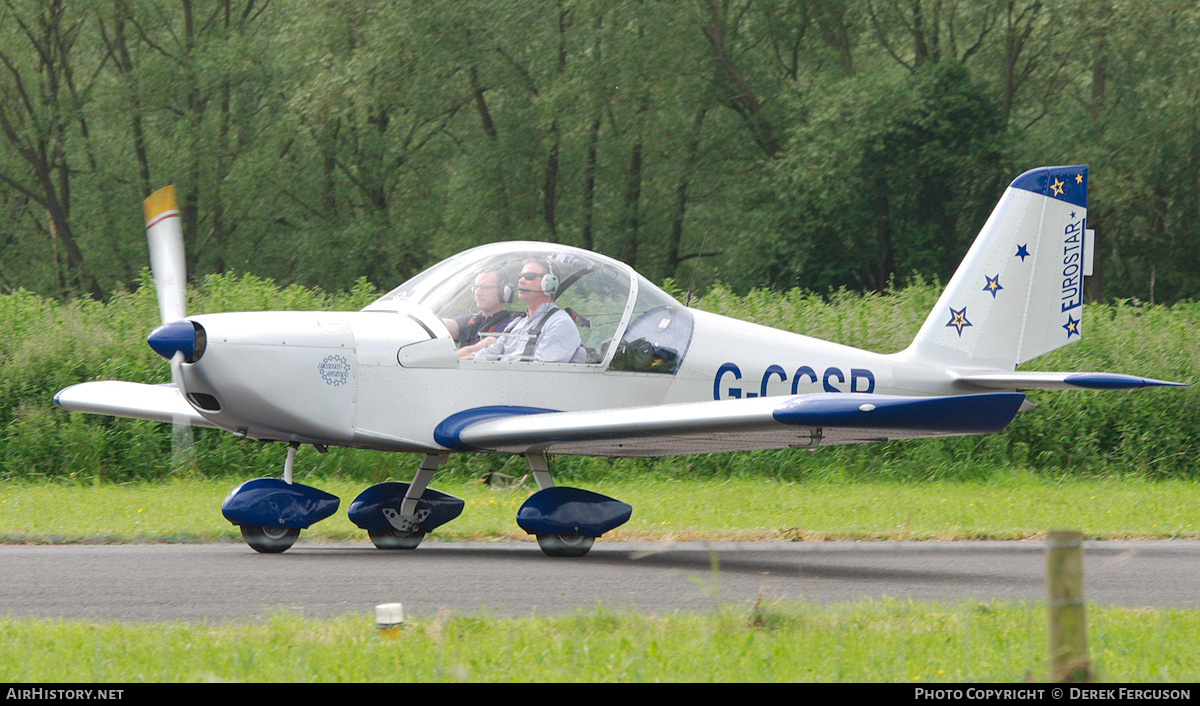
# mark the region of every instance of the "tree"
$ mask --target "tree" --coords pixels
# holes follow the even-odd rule
[[[86,93],[76,82],[76,74],[88,76],[102,59],[93,53],[77,51],[86,15],[61,0],[28,1],[6,0],[0,11],[0,24],[14,29],[0,45],[0,134],[4,151],[0,158],[0,181],[19,195],[7,200],[9,223],[41,232],[45,240],[18,242],[10,235],[3,249],[17,249],[32,271],[50,279],[49,285],[60,294],[86,293],[100,298],[104,294],[85,262],[72,222],[73,155],[68,146],[79,138],[87,138]],[[16,274],[7,273],[4,278],[15,282]],[[10,263],[12,255],[4,253]]]
[[[947,281],[1002,188],[1004,125],[986,91],[958,62],[940,61],[885,87],[862,75],[840,82],[837,100],[812,103],[813,120],[797,130],[793,149],[774,173],[779,232],[787,234],[760,242],[751,236],[741,249],[755,255],[746,265],[774,286],[825,291],[841,287],[880,291],[905,282],[913,272]],[[855,109],[846,110],[846,98],[862,100]],[[833,124],[855,126],[839,135]]]

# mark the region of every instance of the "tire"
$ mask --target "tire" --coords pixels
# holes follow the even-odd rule
[[[385,550],[411,550],[417,548],[425,536],[424,532],[401,532],[397,530],[385,530],[381,531],[367,531],[372,542],[377,548]]]
[[[291,547],[299,536],[301,530],[297,528],[252,526],[242,525],[240,528],[243,539],[254,550],[261,553],[282,553]]]
[[[595,537],[583,535],[548,534],[537,534],[537,541],[544,554],[550,557],[580,557],[586,555],[594,544]]]

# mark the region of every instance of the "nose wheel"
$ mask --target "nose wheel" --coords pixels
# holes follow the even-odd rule
[[[254,550],[261,553],[282,553],[291,547],[299,537],[300,529],[284,527],[270,527],[241,525],[240,529],[243,539]]]

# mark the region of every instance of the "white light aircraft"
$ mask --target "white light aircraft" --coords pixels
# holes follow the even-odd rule
[[[1092,243],[1086,224],[1087,167],[1035,168],[1012,181],[909,348],[893,354],[878,354],[687,308],[619,261],[575,248],[536,242],[497,243],[470,249],[421,273],[358,312],[261,312],[184,315],[185,273],[177,203],[169,186],[143,204],[162,322],[147,342],[171,364],[173,382],[162,386],[116,381],[85,382],[58,392],[56,404],[71,410],[219,428],[242,437],[288,444],[282,477],[249,480],[230,492],[221,509],[257,552],[285,552],[304,529],[338,511],[339,498],[291,479],[296,449],[303,444],[420,453],[424,457],[411,483],[385,482],[368,488],[349,504],[348,515],[382,549],[414,549],[426,534],[461,514],[463,501],[427,487],[437,468],[455,451],[523,454],[539,489],[518,511],[517,522],[551,556],[582,556],[600,536],[630,519],[630,505],[582,489],[554,486],[546,454],[640,457],[772,448],[805,448],[896,439],[1000,432],[1026,404],[1022,389],[1126,389],[1175,383],[1101,372],[1017,372],[1015,366],[1082,337],[1083,278],[1090,270]],[[510,310],[536,309],[476,355],[459,354],[468,313],[491,313],[477,294],[489,290]]]

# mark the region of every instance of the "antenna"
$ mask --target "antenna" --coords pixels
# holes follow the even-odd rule
[[[710,232],[706,230],[706,232],[699,249],[695,257],[695,262],[685,301],[685,306],[689,306],[696,273],[702,252],[708,236]]]

